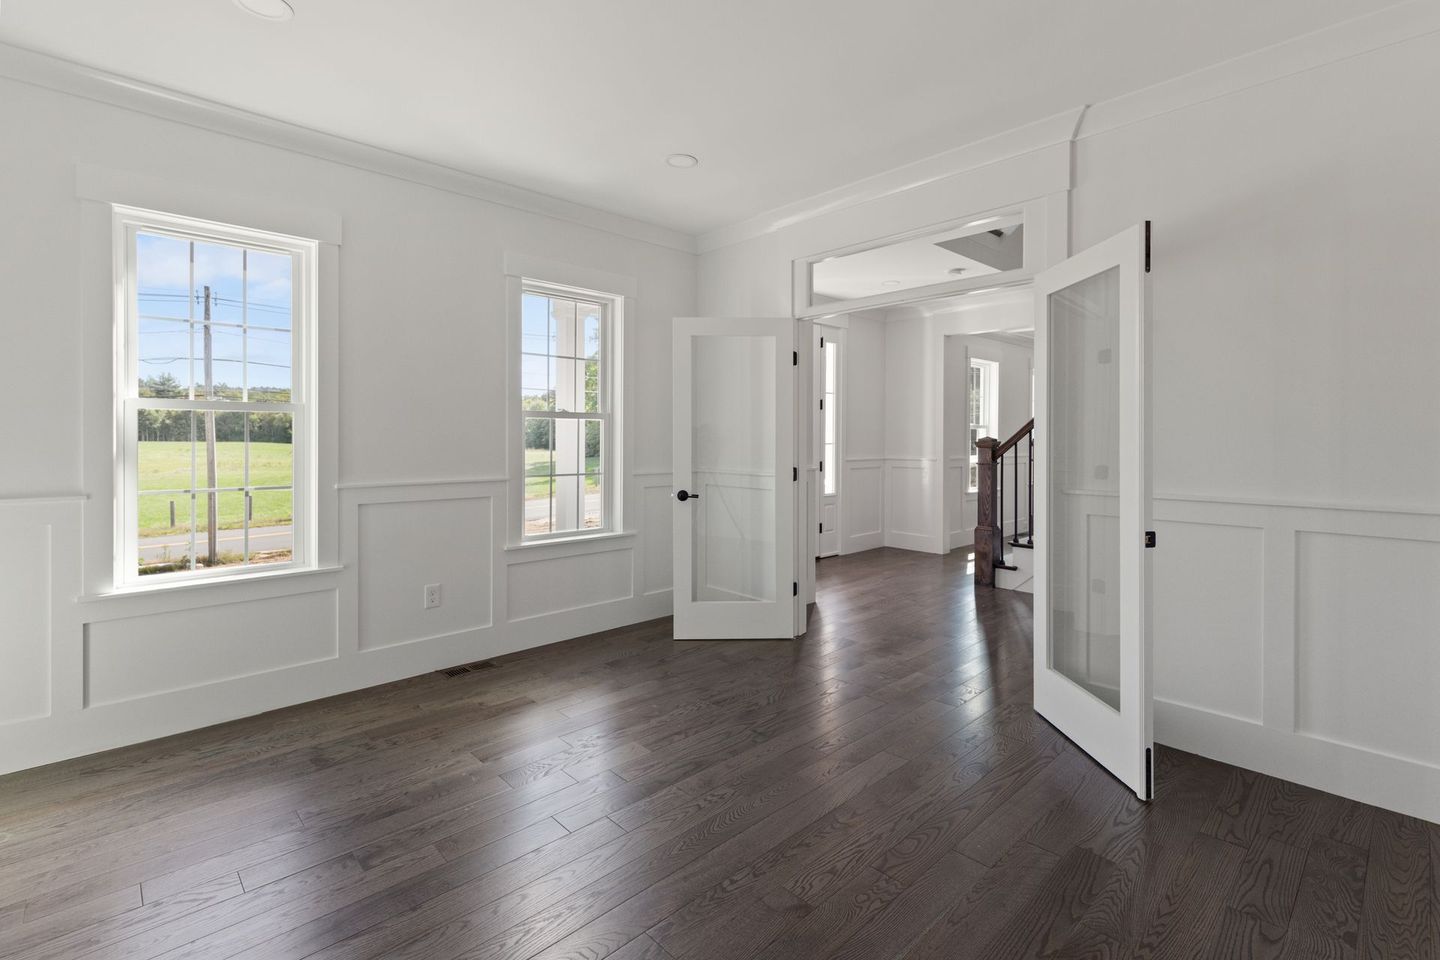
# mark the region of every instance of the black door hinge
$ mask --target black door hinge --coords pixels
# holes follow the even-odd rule
[[[792,366],[798,366],[798,351],[792,351]]]
[[[1144,226],[1144,270],[1147,274],[1151,272],[1151,221],[1146,220]]]
[[[823,535],[823,522],[818,524],[818,532],[822,533]]]
[[[824,400],[822,397],[819,402],[819,407],[822,411],[824,408]]]
[[[1156,531],[1146,531],[1144,538],[1144,546],[1147,548],[1154,548],[1156,545]]]
[[[798,596],[798,582],[792,582],[792,596]]]
[[[792,481],[798,482],[798,466],[796,467],[792,467]]]
[[[820,459],[819,464],[819,472],[823,473],[825,468],[824,465],[824,461]]]
[[[823,350],[825,343],[823,336],[820,339],[820,348]]]

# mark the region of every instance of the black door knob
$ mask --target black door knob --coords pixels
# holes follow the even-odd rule
[[[676,499],[683,502],[689,499],[699,499],[700,495],[697,493],[690,493],[683,489],[680,489],[676,495]]]

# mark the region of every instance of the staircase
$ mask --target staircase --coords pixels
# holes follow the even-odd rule
[[[989,437],[978,440],[977,526],[975,530],[975,584],[1032,593],[1034,534],[1034,418],[1004,442]]]

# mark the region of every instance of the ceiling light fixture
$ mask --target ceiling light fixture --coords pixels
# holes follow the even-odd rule
[[[258,18],[274,22],[286,21],[292,19],[294,15],[294,8],[285,0],[233,0],[238,8]]]
[[[691,168],[699,165],[699,159],[693,155],[681,153],[675,153],[666,157],[666,162],[669,166],[677,168]]]
[[[882,282],[881,285],[883,287],[897,287],[901,285],[901,281],[897,280],[888,280]]]
[[[963,267],[955,267],[948,269],[948,274],[958,276],[966,272],[967,268]]]

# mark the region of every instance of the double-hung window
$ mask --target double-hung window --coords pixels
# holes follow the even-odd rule
[[[520,294],[520,401],[523,498],[520,539],[533,540],[612,531],[616,501],[613,408],[615,394],[613,353],[615,316],[619,298],[525,279]]]
[[[984,437],[998,438],[998,387],[999,365],[993,361],[971,359],[969,366],[968,399],[969,433],[969,459],[968,490],[974,493],[978,488],[978,466],[979,460],[977,440]]]
[[[306,240],[119,207],[115,215],[121,348],[118,352],[117,584],[158,577],[192,578],[307,564],[313,484],[308,340],[316,245]]]

